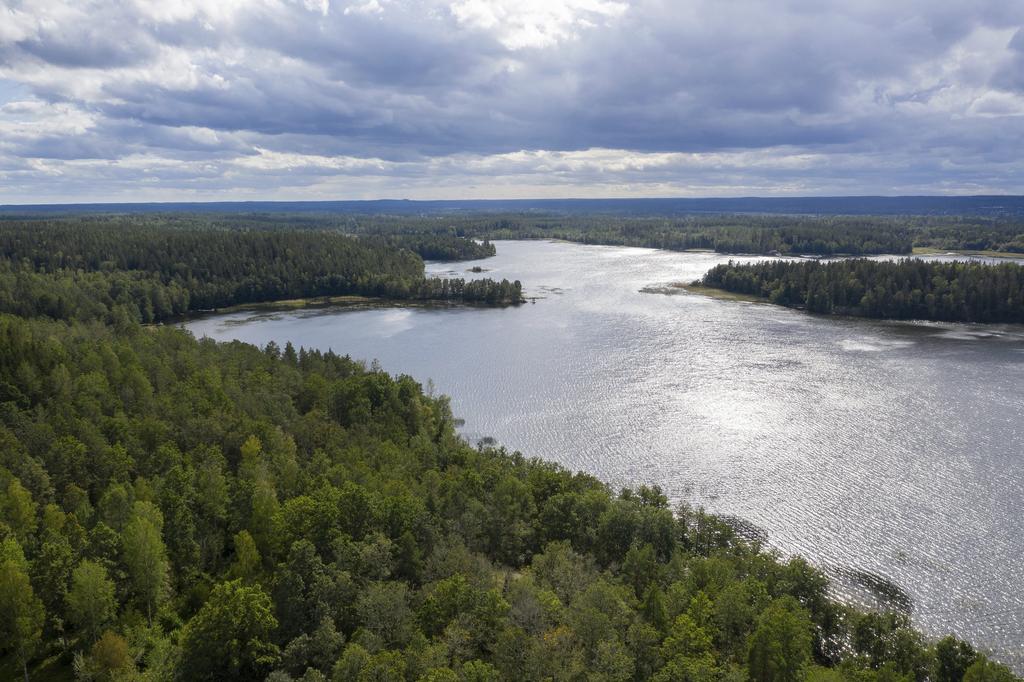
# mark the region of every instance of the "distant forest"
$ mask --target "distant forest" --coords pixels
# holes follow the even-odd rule
[[[910,254],[914,248],[992,252],[1010,255],[1024,253],[1024,221],[975,217],[911,216],[694,215],[674,217],[655,216],[548,214],[523,214],[331,215],[308,215],[256,214],[202,218],[226,226],[235,225],[337,230],[346,233],[420,239],[425,235],[477,239],[558,239],[590,244],[621,245],[677,250],[702,249],[724,253],[773,255],[845,255]],[[426,259],[435,257],[421,252]]]
[[[153,214],[0,218],[0,312],[60,319],[159,322],[198,311],[265,302],[338,296],[356,296],[409,301],[453,301],[503,306],[523,300],[522,283],[487,279],[426,279],[423,260],[477,260],[495,255],[494,239],[529,238],[563,239],[582,243],[640,246],[678,250],[703,249],[724,253],[841,255],[908,254],[915,248],[979,251],[1011,255],[1024,253],[1024,224],[984,218],[917,216],[906,217],[710,216],[658,217],[495,214],[368,215],[268,214]],[[879,317],[990,321],[1014,321],[1020,301],[1007,290],[1006,275],[979,283],[973,272],[949,274],[951,291],[934,291],[913,279],[922,275],[907,265],[908,278],[893,278],[884,269],[860,272],[858,283],[828,281],[827,292],[812,282],[808,303],[799,281],[811,282],[809,276],[788,273],[780,296],[775,275],[743,271],[728,281],[709,279],[709,285],[752,293],[817,311],[836,311]]]
[[[479,225],[465,226],[455,234],[492,238],[554,238],[584,243],[637,246],[675,250],[706,249],[722,253],[771,255],[843,255],[908,254],[916,247],[946,250],[978,250],[1004,252],[1008,254],[1024,253],[1024,223],[972,218],[896,217],[849,216],[841,217],[760,216],[692,216],[674,219],[660,218],[628,218],[605,216],[571,217],[502,217]]]
[[[401,300],[437,300],[497,304],[517,303],[523,299],[520,282],[463,279],[439,280],[425,278],[423,258],[476,259],[494,255],[493,245],[449,235],[415,235],[351,236],[332,229],[270,229],[259,225],[254,229],[225,225],[195,217],[140,217],[136,216],[0,222],[0,310],[23,316],[45,316],[53,319],[163,321],[191,312],[236,305],[290,299],[351,295]]]
[[[778,260],[758,263],[740,264],[732,262],[714,267],[700,280],[703,285],[728,291],[762,297],[781,305],[802,307],[812,312],[892,319],[923,319],[943,321],[993,323],[1024,323],[1024,267],[1011,263],[992,265],[970,262],[928,262],[917,259],[902,259],[896,262],[850,259],[831,262]]]
[[[730,254],[851,256],[889,254],[908,255],[916,248],[945,251],[979,251],[1009,255],[1024,254],[1024,220],[1016,219],[952,216],[882,216],[730,215],[640,216],[611,214],[469,213],[388,214],[314,213],[146,213],[27,218],[0,214],[0,234],[46,225],[55,237],[69,231],[105,232],[120,234],[156,229],[163,233],[205,231],[228,232],[304,232],[339,233],[362,237],[366,243],[407,249],[428,260],[470,260],[494,255],[493,239],[559,239],[589,244],[619,245],[680,250],[698,249]],[[21,236],[8,236],[5,246],[13,239],[21,240]]]

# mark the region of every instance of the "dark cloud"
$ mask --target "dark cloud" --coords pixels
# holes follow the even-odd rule
[[[1024,121],[1024,5],[1006,0],[953,1],[721,0],[549,0],[462,0],[452,3],[405,0],[269,0],[206,2],[11,0],[0,34],[0,78],[17,85],[0,102],[0,199],[29,198],[55,182],[77,192],[130,191],[133,176],[151,192],[278,192],[408,191],[420,195],[457,192],[469,179],[498,193],[555,184],[568,193],[794,193],[926,191],[1023,191]]]
[[[16,48],[26,56],[32,56],[45,63],[68,68],[108,68],[128,66],[144,63],[153,57],[154,46],[145,41],[134,43],[116,42],[110,41],[106,35],[99,35],[94,27],[81,27],[80,29],[64,33],[57,33],[45,30],[30,39],[18,42]],[[105,30],[116,30],[115,26]]]

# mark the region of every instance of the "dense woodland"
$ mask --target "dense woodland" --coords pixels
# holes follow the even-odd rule
[[[954,221],[943,221],[936,223],[925,223],[915,236],[915,245],[943,250],[956,250],[1001,252],[1009,255],[1024,254],[1024,224],[1017,222],[974,220],[961,219]]]
[[[1013,680],[1009,672],[952,638],[927,643],[899,613],[862,614],[828,599],[825,577],[799,559],[783,561],[740,539],[717,519],[685,507],[672,510],[657,488],[613,494],[595,479],[501,450],[472,448],[457,438],[446,399],[425,395],[418,384],[330,353],[197,341],[176,327],[113,327],[1,316],[0,497],[0,677],[11,679],[25,669],[38,679],[123,680],[615,680],[899,681],[970,682]]]
[[[391,235],[380,238],[384,243],[394,247],[411,250],[425,260],[449,261],[472,260],[487,258],[496,255],[496,249],[485,236],[481,242],[472,239],[443,234],[410,234]]]
[[[556,238],[593,244],[621,245],[678,250],[702,249],[725,253],[779,254],[800,253],[824,255],[843,254],[853,255],[891,253],[909,253],[912,248],[912,239],[909,229],[893,224],[880,229],[879,224],[872,218],[851,218],[826,220],[780,216],[710,216],[673,219],[620,218],[612,220],[581,220],[537,222],[520,228],[511,221],[500,221],[487,234],[493,238],[523,236]]]
[[[174,326],[143,326],[130,315],[82,315],[55,308],[51,314],[0,315],[0,679],[165,681],[240,680],[363,682],[627,681],[691,682],[1013,682],[1012,673],[954,637],[926,641],[901,613],[864,613],[830,600],[826,577],[800,559],[782,559],[739,535],[724,521],[683,505],[673,509],[657,487],[613,492],[592,477],[492,447],[473,447],[458,438],[447,399],[424,392],[420,384],[332,353],[198,340]],[[170,264],[127,237],[104,246],[7,241],[10,267],[30,270],[39,286],[66,277],[69,270],[89,276],[174,278],[177,265],[228,286],[232,277],[260,271],[313,272],[304,240],[254,238],[250,246],[216,251],[225,261],[173,249],[179,243],[165,234],[156,237]],[[189,227],[180,233],[197,249],[221,243],[195,237]],[[109,310],[130,308],[131,296]]]
[[[894,262],[863,259],[849,259],[831,262],[778,260],[746,264],[730,262],[713,268],[699,281],[705,286],[762,297],[778,304],[805,308],[811,312],[891,319],[921,319],[958,322],[1002,323],[1024,323],[1024,267],[1011,263],[990,265],[974,262],[930,262],[917,259],[902,259]]]
[[[907,254],[914,248],[1002,252],[1008,255],[1024,253],[1024,222],[975,217],[928,217],[743,215],[641,216],[605,215],[546,215],[526,214],[492,215],[478,214],[410,217],[364,216],[339,216],[327,218],[336,229],[355,233],[378,234],[445,234],[482,239],[554,238],[584,243],[637,246],[675,250],[706,249],[722,253],[838,255]],[[295,218],[302,225],[316,224],[314,217]]]
[[[173,246],[180,251],[188,238],[198,232],[265,232],[282,231],[292,233],[304,231],[322,232],[326,231],[380,238],[372,241],[410,250],[427,260],[467,260],[484,258],[495,255],[495,248],[485,239],[482,244],[447,230],[424,229],[421,220],[408,218],[395,222],[392,218],[376,217],[369,223],[337,216],[300,217],[283,214],[202,215],[196,214],[104,215],[23,218],[0,214],[0,242],[6,257],[28,257],[36,261],[75,267],[90,263],[93,267],[103,262],[106,254],[120,253],[124,259],[126,249],[111,250],[112,242],[125,238],[136,242],[145,235],[157,234],[157,239],[167,242],[172,234],[180,235],[174,245],[157,242],[150,246]],[[64,255],[58,259],[46,254],[46,245],[54,245]],[[135,243],[133,260],[137,263],[148,257],[138,253],[141,247]],[[163,266],[165,259],[155,258],[157,265]],[[77,260],[68,260],[69,249]],[[129,269],[126,262],[120,262],[119,267]]]
[[[200,221],[103,218],[0,223],[0,311],[23,316],[38,315],[58,319],[153,322],[167,320],[191,312],[251,303],[326,296],[355,295],[403,300],[448,300],[494,304],[516,303],[523,299],[521,283],[495,280],[436,280],[425,278],[421,252],[429,257],[478,258],[494,255],[494,246],[446,235],[355,237],[332,230],[227,229]]]
[[[1024,223],[1014,219],[967,216],[876,216],[721,214],[670,216],[552,214],[436,213],[421,215],[393,215],[253,213],[155,214],[98,215],[29,218],[0,212],[0,225],[17,233],[6,236],[4,247],[24,243],[24,236],[42,225],[49,227],[54,239],[81,232],[209,232],[329,232],[360,236],[367,243],[407,249],[428,260],[470,260],[494,255],[493,239],[561,239],[580,243],[635,246],[674,250],[705,249],[722,253],[800,255],[849,255],[908,254],[915,248],[955,251],[982,251],[1011,256],[1024,253]]]

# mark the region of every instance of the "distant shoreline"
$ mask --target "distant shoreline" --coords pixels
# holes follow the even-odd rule
[[[284,312],[310,309],[343,308],[368,309],[389,308],[423,308],[440,307],[495,308],[516,307],[532,300],[526,297],[518,302],[493,303],[447,299],[414,299],[380,298],[357,295],[340,295],[338,296],[314,297],[275,300],[238,304],[217,308],[193,311],[174,320],[168,320],[167,323],[176,324],[212,316],[231,314],[241,312]]]
[[[981,257],[1024,260],[1024,253],[984,250],[959,250],[941,249],[933,247],[914,247],[911,256],[923,256],[944,255],[974,257]]]

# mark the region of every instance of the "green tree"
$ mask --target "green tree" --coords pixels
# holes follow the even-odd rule
[[[494,666],[478,659],[464,663],[461,670],[462,682],[497,682],[500,678],[497,670]]]
[[[662,646],[661,653],[664,659],[669,660],[678,657],[693,657],[709,652],[712,648],[711,638],[704,629],[699,626],[689,614],[683,613],[676,618]]]
[[[92,646],[87,657],[76,654],[74,665],[78,679],[107,680],[133,679],[131,674],[135,672],[135,663],[130,652],[128,642],[122,637],[107,629],[102,635]]]
[[[380,638],[387,645],[403,646],[412,635],[415,629],[414,614],[409,603],[410,599],[408,587],[404,583],[394,582],[371,583],[359,598],[356,608],[360,620],[368,630]]]
[[[310,634],[305,633],[293,639],[282,652],[282,666],[292,675],[301,676],[308,670],[313,669],[328,675],[343,649],[346,640],[343,635],[337,631],[331,618],[324,616],[317,628]]]
[[[22,668],[24,679],[28,681],[28,664],[34,655],[42,640],[42,627],[45,617],[45,611],[42,603],[34,594],[27,571],[27,566],[20,548],[14,540],[10,539],[4,543],[4,551],[0,558],[0,649],[12,655]]]
[[[234,536],[235,559],[231,567],[231,575],[242,580],[247,583],[252,582],[258,576],[261,565],[260,553],[252,536],[248,531],[244,529]]]
[[[664,631],[668,624],[668,615],[664,603],[664,598],[661,590],[656,584],[652,584],[647,589],[644,595],[640,608],[641,613],[654,628],[660,631]]]
[[[122,545],[124,561],[133,590],[139,602],[145,609],[150,621],[154,610],[167,595],[169,579],[169,564],[166,551],[159,528],[151,517],[139,513],[126,525],[122,535]]]
[[[648,587],[658,577],[658,567],[657,558],[653,546],[645,543],[642,547],[632,546],[627,552],[623,561],[622,571],[628,583],[633,589],[637,598],[642,598]]]
[[[634,678],[635,661],[623,644],[616,639],[606,639],[597,645],[592,666],[594,673],[589,677],[597,682],[626,682]]]
[[[799,682],[804,666],[810,661],[812,642],[812,626],[806,611],[791,596],[773,601],[761,615],[754,633],[750,636],[748,659],[748,670],[752,682]]]
[[[166,525],[162,533],[171,561],[175,568],[174,575],[177,585],[189,584],[199,570],[200,558],[200,547],[196,539],[195,483],[192,470],[179,465],[171,468],[164,476],[160,486],[160,505]]]
[[[762,582],[750,578],[744,581],[731,583],[718,594],[714,603],[714,619],[719,642],[725,653],[735,654],[741,652],[749,633],[753,630],[755,621],[759,608],[768,601],[767,592]]]
[[[407,665],[402,653],[395,651],[389,651],[385,650],[374,654],[369,661],[359,672],[356,682],[405,682]]]
[[[424,674],[420,676],[417,682],[461,682],[458,674],[450,668],[445,667],[443,668],[434,668],[429,670]]]
[[[332,682],[349,682],[357,679],[361,671],[369,665],[372,657],[364,647],[356,643],[350,643],[345,648],[341,656],[333,667],[332,676]]]
[[[977,660],[968,667],[963,676],[963,682],[1013,682],[1017,679],[1007,667],[989,660],[983,656],[978,656]]]
[[[53,627],[60,628],[59,617],[64,611],[66,597],[74,564],[74,552],[69,541],[61,533],[51,530],[45,533],[43,542],[36,552],[32,566],[31,577],[33,584],[44,604]]]
[[[268,481],[259,481],[255,486],[252,496],[252,508],[248,528],[257,545],[262,556],[273,556],[279,543],[278,528],[276,521],[276,516],[280,507],[274,487]]]
[[[591,557],[582,555],[574,551],[567,541],[558,541],[547,544],[543,553],[533,557],[531,567],[539,582],[550,587],[563,603],[568,603],[581,591],[585,589],[596,577],[597,573]]]
[[[115,481],[108,486],[99,501],[99,514],[102,521],[116,530],[121,531],[131,518],[132,514],[132,500],[129,486]]]
[[[104,628],[113,618],[116,612],[115,586],[109,578],[105,566],[93,561],[83,560],[73,571],[71,588],[67,596],[68,613],[71,621],[81,629],[88,639],[96,641],[102,633]]]
[[[935,647],[935,656],[934,679],[938,682],[961,682],[967,670],[978,659],[975,651],[970,645],[951,636],[947,636],[939,641]]]
[[[228,481],[224,471],[224,458],[218,448],[206,447],[198,449],[197,456],[202,459],[195,472],[197,538],[200,548],[201,563],[208,571],[214,567],[222,554],[226,536],[227,512],[229,502]]]
[[[2,520],[9,526],[20,543],[25,546],[34,534],[37,526],[37,506],[30,493],[17,478],[12,478],[7,487],[5,495],[0,500],[0,512]]]
[[[279,651],[272,641],[272,635],[278,624],[273,615],[270,597],[257,585],[247,586],[236,580],[217,585],[202,608],[185,626],[182,637],[182,662],[180,672],[182,679],[204,681],[262,679],[279,660]]]

